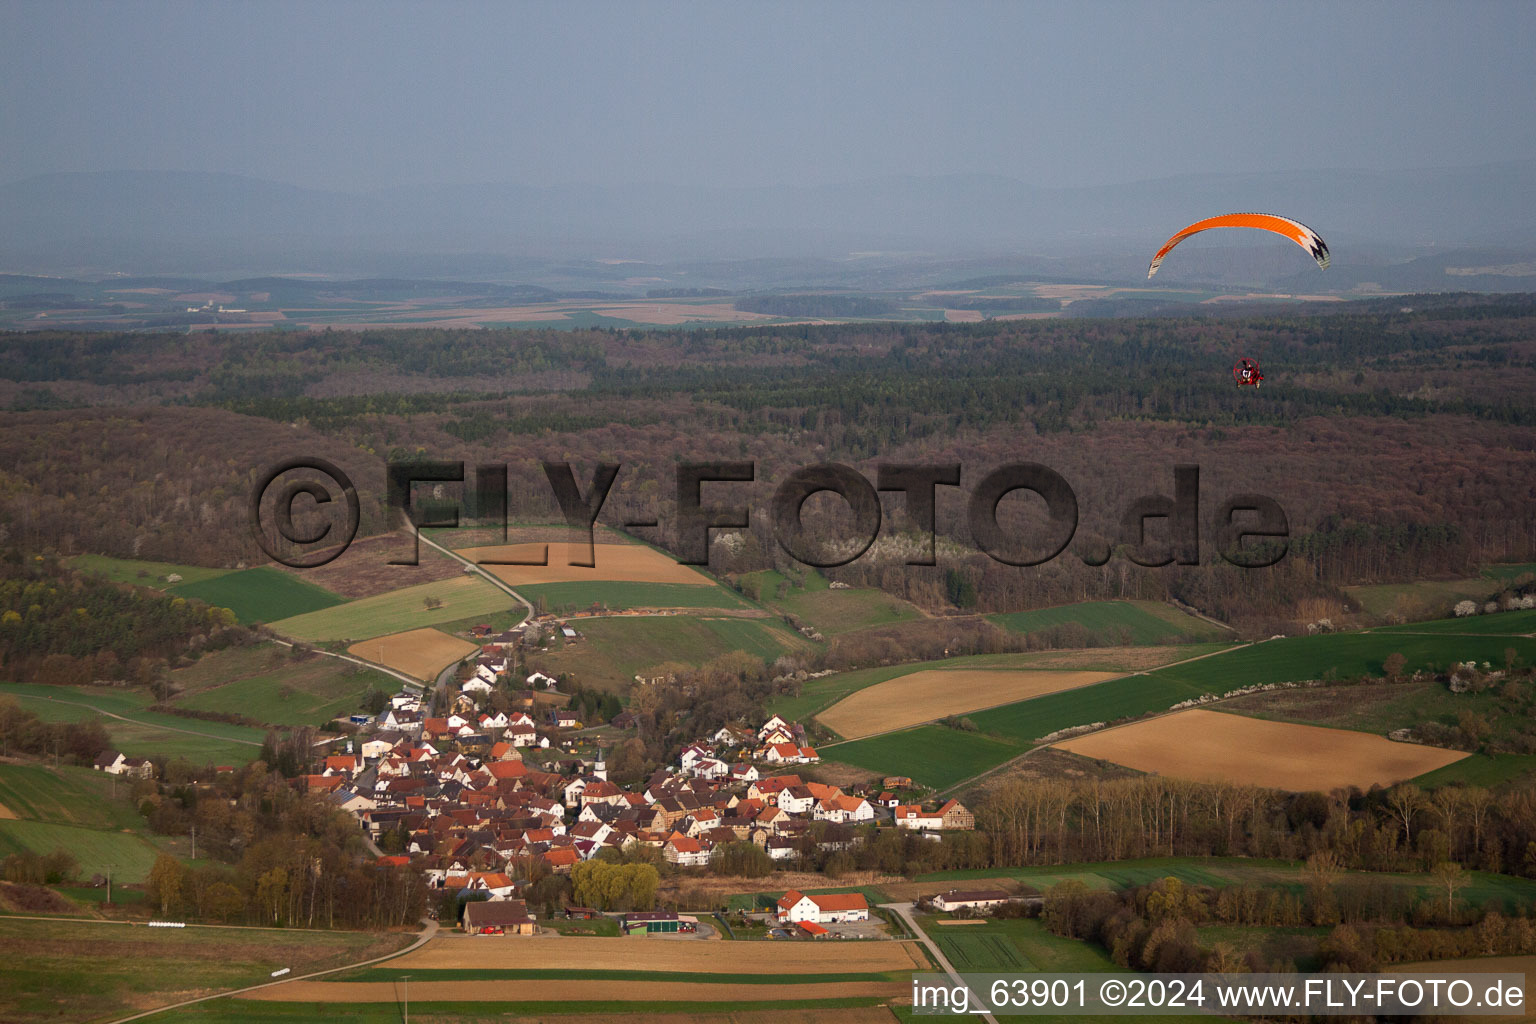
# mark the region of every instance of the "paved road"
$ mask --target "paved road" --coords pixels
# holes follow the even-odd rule
[[[285,977],[281,979],[171,1004],[115,1020],[111,1024],[121,1024],[149,1017],[171,1010],[193,1005],[214,999],[223,998],[301,980],[308,980],[343,971],[371,965],[400,957],[422,946],[437,935],[438,921],[423,919],[424,930],[412,944],[398,951],[364,961],[304,975]]]
[[[526,609],[528,619],[534,617],[536,613],[533,605],[509,585],[489,571],[474,562],[439,544],[423,533],[407,518],[406,525],[407,530],[412,533],[423,543],[478,574],[489,582],[521,603]]]
[[[928,937],[917,924],[909,903],[891,903],[880,905],[882,909],[888,909],[901,917],[911,931],[928,949],[936,964],[940,965],[950,977],[954,985],[959,986],[963,984],[957,971],[944,955],[935,942]],[[987,1010],[980,997],[968,989],[974,1009],[967,1012],[971,1016],[978,1016],[992,1024],[997,1024],[996,1018]]]

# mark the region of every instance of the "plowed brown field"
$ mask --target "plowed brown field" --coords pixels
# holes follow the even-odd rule
[[[1360,732],[1262,720],[1202,709],[1192,709],[1055,743],[1054,747],[1151,773],[1206,782],[1233,782],[1303,792],[1354,786],[1368,790],[1373,784],[1388,785],[1446,766],[1470,755],[1464,752],[1391,741],[1381,736]]]

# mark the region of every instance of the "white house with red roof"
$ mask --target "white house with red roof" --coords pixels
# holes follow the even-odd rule
[[[865,897],[860,893],[845,893],[809,895],[796,890],[789,890],[776,903],[776,915],[779,922],[790,923],[813,922],[819,924],[865,921],[869,920],[869,909]]]

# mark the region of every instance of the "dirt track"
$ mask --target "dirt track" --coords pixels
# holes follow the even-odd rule
[[[1469,757],[1465,752],[1391,741],[1381,736],[1361,732],[1263,720],[1201,709],[1192,709],[1062,741],[1054,747],[1152,773],[1204,782],[1233,782],[1304,792],[1355,786],[1367,790],[1374,784],[1391,785]]]
[[[816,716],[819,721],[849,740],[883,733],[934,720],[1056,692],[1082,687],[1123,675],[1115,672],[1000,670],[926,670],[905,675],[858,690]]]

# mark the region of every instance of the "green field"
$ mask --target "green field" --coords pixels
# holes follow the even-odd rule
[[[513,597],[479,577],[463,576],[454,579],[417,585],[272,622],[271,629],[282,635],[307,642],[356,641],[467,618],[478,618],[511,608],[515,603]],[[428,609],[425,602],[429,597],[441,601],[440,607]]]
[[[1230,631],[1158,602],[1146,601],[1099,601],[1079,603],[1017,613],[989,615],[989,620],[1013,633],[1029,633],[1074,623],[1109,642],[1148,645],[1167,643],[1176,639],[1212,640],[1231,636]]]
[[[768,709],[792,721],[804,721],[856,691],[871,685],[916,672],[941,669],[1059,668],[1062,652],[1049,651],[968,656],[843,672],[804,682],[799,695],[775,697]],[[1075,653],[1071,669],[1088,671],[1129,672],[1145,667],[1146,650],[1105,647]],[[1162,649],[1161,657],[1169,663],[1221,651],[1227,644],[1168,645]]]
[[[908,730],[817,748],[823,760],[850,764],[879,773],[899,773],[938,789],[947,788],[1008,760],[1024,751],[1025,745],[929,724]]]
[[[1063,938],[1050,933],[1038,919],[988,919],[980,924],[957,926],[938,925],[936,915],[923,915],[917,918],[923,931],[933,939],[958,971],[965,973],[1064,972],[1120,972],[1118,968],[1102,949],[1090,943]]]
[[[392,676],[336,658],[313,653],[301,661],[293,661],[287,649],[270,643],[207,654],[196,665],[172,673],[171,682],[185,691],[172,700],[176,706],[200,710],[239,714],[275,725],[319,725],[334,717],[359,711],[362,699],[372,689],[393,693],[399,681]]]
[[[220,575],[214,578],[176,584],[167,590],[174,595],[202,601],[212,606],[229,608],[241,623],[269,623],[296,615],[342,604],[344,599],[293,574],[268,566],[264,566]]]
[[[777,610],[792,614],[828,637],[861,629],[894,624],[920,618],[922,613],[910,603],[876,589],[863,588],[833,589],[825,577],[814,570],[807,570],[796,579],[774,570],[765,570],[743,575],[739,581],[743,586],[757,588],[760,602]]]
[[[1424,788],[1458,784],[1491,788],[1536,775],[1536,755],[1500,754],[1496,756],[1474,754],[1455,763],[1416,778],[1414,782]]]
[[[1524,609],[1418,623],[1395,626],[1380,627],[1372,632],[1383,633],[1420,633],[1473,635],[1486,636],[1512,636],[1536,633],[1536,609]]]
[[[1175,877],[1191,885],[1218,888],[1238,885],[1282,888],[1300,894],[1306,885],[1306,869],[1302,862],[1228,857],[1182,858],[1177,857],[1066,865],[937,872],[920,875],[916,881],[942,883],[981,878],[1012,878],[1042,892],[1067,879],[1078,880],[1091,889],[1121,890],[1144,885],[1164,877]],[[1536,879],[1476,871],[1469,872],[1472,882],[1457,897],[1474,906],[1501,905],[1507,910],[1528,905],[1536,898]],[[1443,889],[1438,892],[1428,875],[1378,872],[1347,871],[1346,877],[1372,880],[1406,888],[1419,899],[1444,899]]]
[[[99,716],[118,749],[132,756],[185,757],[194,763],[239,764],[257,758],[266,732],[254,728],[185,718],[145,710],[150,697],[142,691],[85,687],[64,687],[35,684],[0,683],[0,694],[15,697],[25,709],[48,721],[79,721]],[[122,718],[108,717],[103,711]]]
[[[0,984],[0,1019],[10,1024],[112,1020],[144,1008],[270,980],[270,972],[287,966],[297,975],[386,954],[408,943],[410,936],[372,933],[191,927],[184,929],[153,929],[105,922],[20,920],[0,917],[0,956],[5,962],[4,982]],[[227,1014],[230,1006],[261,1012],[261,1003],[225,1004]],[[302,1007],[307,1013],[283,1019],[313,1019],[313,1007]],[[253,1016],[240,1012],[221,1019],[250,1020]],[[332,1007],[326,1019],[342,1016],[343,1007]]]
[[[669,583],[616,582],[571,582],[518,586],[517,591],[536,605],[541,598],[547,611],[559,614],[588,610],[594,606],[609,610],[622,610],[632,608],[706,608],[735,610],[752,607],[733,591],[713,584],[709,578],[701,576],[700,583],[706,585]]]
[[[573,672],[582,685],[616,690],[629,684],[640,671],[668,662],[698,665],[732,651],[742,650],[769,662],[781,655],[807,650],[812,645],[773,620],[753,618],[709,618],[680,615],[676,616],[596,618],[573,623],[583,639],[536,656],[535,662],[547,673]]]
[[[20,818],[34,821],[112,829],[136,828],[142,825],[142,820],[127,804],[111,800],[112,778],[90,768],[65,765],[55,770],[41,765],[0,764],[0,802]]]
[[[1502,662],[1504,647],[1514,646],[1522,660],[1536,658],[1536,641],[1522,638],[1412,636],[1375,632],[1290,638],[1243,646],[1203,659],[970,714],[980,733],[964,733],[936,726],[821,747],[824,757],[876,771],[905,774],[941,790],[1010,759],[1043,737],[1061,729],[1162,711],[1186,699],[1256,684],[1382,674],[1382,662],[1392,653],[1403,653],[1407,671],[1471,659]],[[872,670],[866,686],[878,672],[900,675],[903,668]],[[829,682],[819,697],[840,684]],[[813,703],[802,694],[802,708]]]
[[[1527,663],[1536,655],[1536,640],[1498,637],[1421,636],[1375,631],[1368,633],[1344,633],[1280,639],[1247,646],[1199,661],[1154,671],[1154,678],[1183,682],[1215,692],[1264,683],[1382,675],[1385,658],[1399,652],[1406,658],[1405,672],[1431,667],[1444,668],[1457,661],[1486,660],[1502,664],[1505,647],[1513,647]]]
[[[1411,619],[1450,613],[1455,604],[1466,599],[1482,601],[1499,585],[1484,576],[1463,579],[1355,586],[1344,588],[1345,592],[1359,604],[1363,610],[1379,619],[1395,613]]]
[[[161,851],[137,834],[46,822],[21,820],[0,820],[0,859],[12,853],[27,851],[43,854],[62,848],[73,854],[79,863],[81,877],[88,878],[94,874],[106,875],[110,868],[115,882],[138,883],[143,881]]]
[[[1527,575],[1536,576],[1536,563],[1496,563],[1484,567],[1483,576],[1501,582],[1510,582]]]
[[[235,571],[169,563],[114,558],[97,555],[81,555],[67,560],[69,566],[78,570],[98,574],[114,581],[165,590],[170,586],[203,582],[223,576]],[[167,584],[166,577],[172,574],[180,575],[182,579],[176,584]]]

